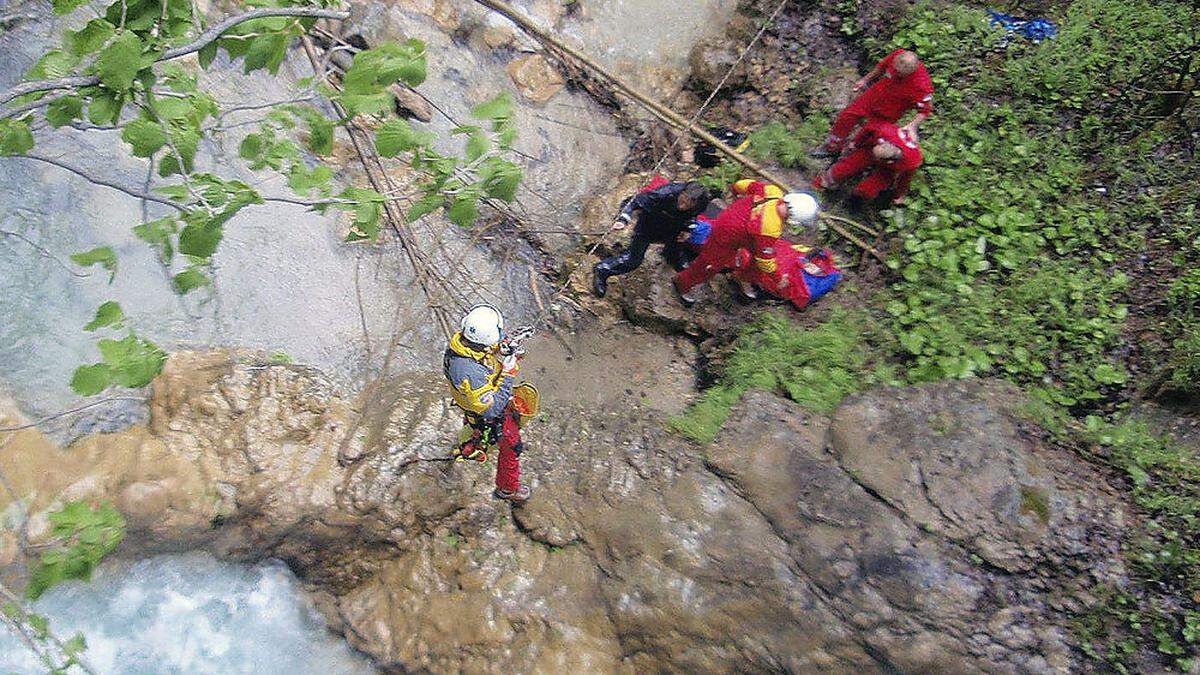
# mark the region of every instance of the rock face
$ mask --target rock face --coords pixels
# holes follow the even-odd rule
[[[177,353],[154,386],[150,426],[87,438],[64,452],[30,431],[16,437],[0,460],[15,489],[30,501],[36,524],[59,498],[113,498],[130,519],[126,554],[200,546],[237,558],[281,557],[311,586],[331,624],[388,671],[607,672],[678,671],[1067,672],[1076,666],[1061,608],[1075,605],[1075,589],[1122,577],[1103,542],[1115,542],[1125,516],[1118,501],[1094,487],[1104,482],[1040,442],[1020,419],[1021,395],[1007,386],[985,382],[948,383],[856,395],[826,419],[768,393],[747,394],[712,448],[699,449],[663,433],[654,407],[605,411],[554,404],[527,430],[526,481],[534,485],[534,500],[517,509],[489,498],[492,467],[442,462],[458,423],[432,376],[381,383],[351,402],[338,396],[320,372],[298,366],[270,364],[247,352]]]

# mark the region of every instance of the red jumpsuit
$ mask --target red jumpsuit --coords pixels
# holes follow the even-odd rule
[[[684,270],[676,275],[675,284],[680,293],[686,293],[695,286],[706,281],[721,272],[735,267],[738,250],[744,248],[752,252],[755,268],[765,276],[778,276],[778,269],[775,259],[775,245],[783,230],[783,222],[776,208],[784,192],[777,186],[759,181],[741,180],[733,185],[734,194],[743,196],[733,202],[713,222],[711,232],[698,257]]]
[[[923,156],[916,142],[905,132],[892,123],[872,120],[856,135],[853,144],[854,150],[837,162],[827,171],[816,178],[813,183],[814,187],[821,188],[834,187],[843,181],[870,169],[870,174],[854,188],[854,193],[865,199],[874,199],[885,190],[892,189],[894,200],[903,197],[907,192],[916,170],[923,161]],[[872,148],[882,140],[900,148],[903,154],[899,159],[891,161],[878,161],[872,154]]]
[[[831,150],[840,150],[854,127],[864,118],[895,123],[909,110],[914,109],[921,113],[932,114],[933,85],[924,64],[919,64],[916,70],[906,77],[900,77],[895,73],[894,60],[902,50],[896,50],[883,59],[877,67],[884,74],[839,114],[831,130],[828,146]]]
[[[761,274],[750,262],[750,253],[744,249],[738,251],[735,275],[740,281],[754,284],[763,290],[777,297],[788,300],[798,309],[803,309],[813,300],[825,294],[841,281],[841,273],[834,263],[831,252],[825,250],[813,251],[810,247],[780,239],[776,257],[781,273],[787,275],[789,282],[785,287],[780,288],[778,279]],[[811,273],[805,270],[805,262],[814,265],[816,269]]]

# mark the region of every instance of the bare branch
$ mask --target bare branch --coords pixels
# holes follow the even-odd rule
[[[40,254],[44,257],[52,260],[73,276],[83,278],[90,276],[89,274],[79,272],[73,269],[52,253],[29,238],[18,232],[6,230],[0,230],[0,236],[5,236],[15,238],[25,243],[36,250]]]
[[[251,20],[270,17],[287,16],[343,20],[349,17],[349,12],[308,7],[283,7],[279,8],[264,8],[229,17],[206,30],[193,42],[166,51],[156,62],[161,62],[175,59],[195,53],[221,37],[223,33],[240,24]],[[14,86],[0,93],[0,104],[5,104],[17,97],[37,92],[66,89],[73,89],[96,85],[100,82],[99,76],[76,76],[27,82]]]
[[[40,426],[48,422],[67,416],[79,413],[85,410],[112,402],[117,401],[131,401],[144,402],[148,400],[142,397],[122,396],[113,396],[102,399],[74,408],[56,413],[40,419],[33,422],[11,427],[0,428],[0,433],[11,433]]]
[[[137,198],[169,206],[183,213],[187,212],[186,208],[168,199],[156,195],[135,190],[91,175],[79,169],[69,165],[59,160],[32,154],[14,155],[15,158],[31,159],[55,166],[75,174],[91,183],[120,191]]]

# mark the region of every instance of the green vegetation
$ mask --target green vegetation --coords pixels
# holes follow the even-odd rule
[[[111,504],[105,503],[97,507],[78,501],[72,501],[49,515],[52,535],[57,545],[42,553],[40,564],[33,572],[26,590],[28,596],[35,599],[53,585],[68,579],[89,579],[97,564],[123,540],[125,532],[125,520]]]
[[[477,122],[456,127],[452,134],[464,137],[460,155],[448,155],[433,149],[434,136],[390,115],[394,102],[388,88],[397,83],[415,87],[426,79],[426,51],[422,41],[386,42],[357,53],[335,89],[322,77],[302,81],[294,99],[266,105],[225,107],[201,85],[196,71],[172,60],[196,51],[200,68],[207,71],[221,49],[233,60],[240,59],[245,73],[261,70],[276,74],[295,39],[308,33],[319,16],[334,16],[329,2],[299,3],[289,0],[267,0],[251,3],[258,15],[226,17],[226,29],[213,40],[203,34],[205,26],[191,0],[118,0],[63,33],[61,45],[48,51],[26,75],[29,94],[8,97],[0,107],[0,156],[33,156],[40,137],[67,126],[118,130],[131,156],[145,159],[158,179],[147,200],[171,208],[170,215],[131,224],[132,231],[153,250],[177,295],[214,292],[214,258],[228,225],[242,209],[280,199],[322,211],[332,208],[351,213],[348,241],[372,240],[380,234],[385,202],[396,199],[364,187],[336,187],[333,167],[324,163],[356,116],[376,116],[378,124],[356,126],[358,133],[373,135],[373,147],[382,158],[402,160],[416,176],[404,189],[405,214],[409,223],[442,209],[457,226],[471,227],[485,198],[512,202],[523,172],[508,157],[517,133],[508,94],[475,104],[470,116]],[[125,339],[99,341],[103,362],[79,368],[71,384],[80,395],[91,395],[113,386],[141,388],[159,371],[166,355],[161,349],[131,331]],[[247,183],[196,170],[204,140],[220,140],[232,127],[255,123],[254,119],[226,127],[225,118],[230,112],[262,109],[256,128],[239,140],[239,155],[249,169],[281,172],[295,197],[268,197]],[[81,267],[101,266],[111,284],[120,269],[114,248],[104,245],[70,256]],[[55,13],[69,16],[87,4],[74,0],[55,0]],[[73,78],[81,83],[65,88],[40,81]],[[331,117],[320,98],[332,103],[338,114]],[[89,324],[89,329],[122,323],[118,321]],[[131,186],[124,190],[135,197],[143,190]]]
[[[688,437],[701,442],[710,442],[718,432],[741,395],[751,389],[775,391],[813,411],[826,412],[837,406],[845,396],[869,385],[893,380],[891,372],[882,368],[869,373],[867,340],[863,317],[836,310],[828,320],[813,328],[802,328],[788,317],[773,313],[764,313],[741,333],[724,365],[721,381],[705,392],[703,399],[683,415],[670,421],[673,428]]]
[[[1136,584],[1124,589],[1106,588],[1099,593],[1100,602],[1077,618],[1076,629],[1084,651],[1120,672],[1131,672],[1139,646],[1144,645],[1183,671],[1192,665],[1187,655],[1200,647],[1200,610],[1196,599],[1200,593],[1200,456],[1193,450],[1153,433],[1145,423],[1131,419],[1117,425],[1089,415],[1082,431],[1059,437],[1100,451],[1095,456],[1127,476],[1134,502],[1143,520],[1122,546]]]
[[[1149,651],[1176,668],[1188,668],[1200,638],[1200,456],[1151,432],[1145,424],[1120,417],[1131,388],[1196,396],[1200,391],[1200,193],[1200,165],[1187,137],[1200,122],[1194,105],[1200,9],[1183,2],[1075,0],[1057,17],[1059,37],[1036,45],[989,27],[985,11],[961,4],[929,2],[912,7],[892,37],[862,36],[871,61],[898,46],[917,50],[935,80],[935,115],[921,129],[926,163],[905,205],[873,215],[897,247],[890,264],[896,273],[865,318],[845,326],[845,314],[806,334],[829,343],[820,349],[784,337],[803,333],[796,318],[762,318],[739,335],[718,384],[674,427],[695,440],[711,440],[736,399],[751,386],[781,391],[819,410],[871,381],[889,381],[889,363],[906,383],[976,376],[1003,376],[1030,391],[1038,402],[1031,416],[1082,455],[1110,467],[1126,480],[1139,523],[1123,547],[1135,582],[1122,589],[1093,589],[1104,601],[1080,616],[1077,627],[1084,650],[1109,668],[1128,673]],[[799,129],[770,123],[751,134],[751,154],[780,165],[815,170],[803,153],[822,138],[830,119],[814,111]],[[784,364],[807,362],[827,388],[799,395],[795,370],[770,360],[781,352]],[[1163,340],[1139,341],[1141,372],[1133,378],[1123,347],[1148,326]],[[1022,494],[1022,509],[1041,518],[1050,517],[1049,506],[1042,495]],[[879,326],[880,338],[863,345],[862,325]],[[857,10],[857,2],[838,2],[835,9],[847,17]],[[725,182],[731,169],[721,166],[710,178]]]

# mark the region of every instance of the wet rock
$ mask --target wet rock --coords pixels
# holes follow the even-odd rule
[[[907,515],[922,528],[957,541],[991,563],[1010,571],[1029,569],[1040,558],[1038,547],[1052,529],[1062,534],[1062,514],[1054,507],[1061,499],[1052,476],[1037,454],[1037,442],[1022,437],[1012,412],[1024,398],[1014,387],[979,381],[960,382],[874,393],[851,398],[840,407],[830,429],[831,452],[862,487]]]
[[[1117,541],[1096,529],[1121,507],[1103,494],[1081,495],[1092,475],[1071,476],[1061,459],[1026,435],[1017,419],[1021,394],[998,383],[956,382],[858,394],[827,419],[768,393],[746,394],[715,444],[702,451],[662,432],[660,414],[636,407],[606,415],[584,403],[562,402],[525,431],[524,479],[534,487],[534,500],[516,509],[491,498],[492,466],[442,462],[460,423],[430,377],[404,377],[378,385],[351,403],[312,368],[270,363],[250,351],[174,354],[154,388],[149,427],[88,437],[65,452],[25,431],[10,449],[42,451],[0,454],[5,473],[32,505],[31,536],[45,538],[45,513],[63,498],[115,499],[131,521],[125,554],[197,545],[236,558],[282,557],[319,595],[319,607],[334,627],[388,670],[500,672],[580,669],[599,672],[744,670],[992,673],[1057,672],[1076,667],[1062,613],[1043,600],[1113,554],[1093,541]],[[1048,510],[1021,505],[1020,486],[1040,490]],[[337,460],[349,437],[360,445]]]
[[[548,62],[546,58],[538,54],[529,54],[515,59],[509,63],[506,70],[520,93],[526,98],[537,103],[544,103],[550,99],[564,87],[565,80],[560,72]]]
[[[690,83],[705,94],[712,92],[724,81],[723,91],[727,92],[742,86],[747,82],[746,69],[738,64],[740,49],[730,40],[722,38],[710,38],[695,45],[689,53],[688,59]]]

